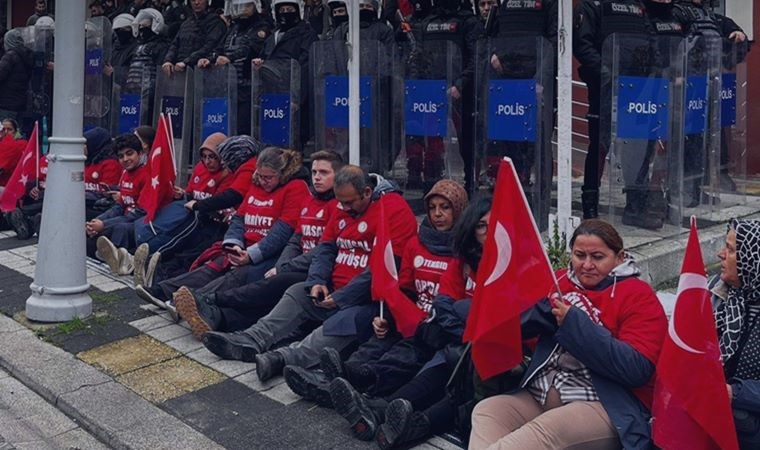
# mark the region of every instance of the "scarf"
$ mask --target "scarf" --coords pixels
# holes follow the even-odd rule
[[[451,246],[452,238],[452,231],[438,231],[430,224],[429,220],[426,216],[418,229],[418,238],[421,244],[433,254],[441,256],[453,256],[453,251]]]

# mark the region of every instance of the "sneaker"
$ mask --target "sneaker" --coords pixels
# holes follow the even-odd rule
[[[118,249],[119,260],[118,275],[131,275],[134,270],[134,264],[133,257],[126,248],[122,247]]]
[[[119,253],[115,245],[105,236],[99,236],[96,242],[96,256],[107,264],[112,273],[118,274],[120,266],[120,260]]]
[[[29,223],[23,213],[20,209],[15,209],[9,214],[8,219],[12,227],[15,231],[18,239],[23,240],[29,239],[32,235],[32,231]]]
[[[146,288],[138,284],[135,289],[136,294],[142,299],[149,303],[153,304],[163,309],[167,309],[167,303],[156,296],[156,292],[152,292],[152,288]]]
[[[167,301],[165,304],[168,312],[172,319],[173,319],[174,323],[179,323],[180,319],[177,309],[173,303],[172,301]]]
[[[148,262],[144,277],[145,285],[149,287],[153,285],[154,276],[159,263],[161,258],[161,252],[157,251],[153,253]]]
[[[336,378],[330,382],[330,393],[336,412],[347,420],[355,437],[361,440],[367,441],[372,440],[375,436],[379,420],[362,395],[357,391],[353,387],[348,381],[342,378]]]
[[[192,333],[197,339],[201,339],[205,333],[219,329],[221,322],[221,315],[218,307],[213,304],[213,294],[209,295],[200,295],[196,296],[189,288],[182,286],[173,295],[173,302],[178,312],[180,317],[187,321],[191,328]]]
[[[262,352],[261,347],[257,341],[250,335],[244,331],[239,331],[228,333],[211,331],[203,335],[202,341],[204,345],[208,350],[224,359],[233,360],[238,360],[246,362],[255,362],[256,355]]]
[[[314,370],[310,370],[299,366],[288,365],[283,369],[283,374],[285,381],[291,390],[296,394],[307,400],[316,402],[320,406],[333,409],[333,405],[329,390],[330,382],[326,377],[323,371],[318,369]]]
[[[149,254],[149,246],[146,242],[138,246],[135,252],[133,262],[134,260],[134,284],[146,286],[145,278],[145,270],[146,264]]]

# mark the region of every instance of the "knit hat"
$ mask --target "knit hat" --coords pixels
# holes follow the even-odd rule
[[[426,205],[433,196],[441,196],[451,203],[453,211],[453,217],[454,221],[458,220],[466,206],[468,201],[468,195],[464,188],[458,183],[449,179],[444,179],[437,182],[425,196],[424,199]]]
[[[204,141],[200,148],[200,150],[206,149],[214,153],[220,157],[218,147],[223,141],[227,139],[226,135],[220,132],[215,132],[207,137]]]

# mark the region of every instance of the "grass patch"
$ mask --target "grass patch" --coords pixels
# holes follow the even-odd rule
[[[92,299],[97,302],[104,304],[112,304],[121,301],[122,297],[116,293],[110,292],[91,291],[89,294]]]
[[[57,326],[51,337],[56,336],[69,335],[76,332],[84,331],[91,332],[93,326],[102,325],[109,321],[109,315],[94,315],[84,319],[78,318],[78,317],[63,323]]]

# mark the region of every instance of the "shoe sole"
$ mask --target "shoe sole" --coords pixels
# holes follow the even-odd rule
[[[331,348],[325,348],[320,354],[320,367],[326,375],[327,379],[331,381],[337,378],[345,378],[345,373],[343,369],[343,365],[338,352]]]
[[[157,251],[153,254],[148,262],[147,267],[145,271],[145,285],[151,287],[153,284],[154,277],[156,269],[160,261],[161,253]]]
[[[132,274],[134,270],[133,257],[128,251],[127,249],[122,247],[118,249],[119,260],[119,264],[118,275],[126,276]]]
[[[237,360],[245,362],[255,362],[255,357],[257,352],[253,349],[231,343],[218,334],[212,333],[205,333],[201,340],[205,347],[210,351],[223,359],[230,360]]]
[[[157,306],[162,309],[167,309],[167,306],[165,302],[157,298],[152,295],[142,286],[138,285],[135,289],[136,294],[142,299],[149,303]]]
[[[392,401],[388,406],[386,413],[386,422],[380,425],[376,438],[376,442],[381,449],[386,450],[394,447],[396,442],[408,426],[409,420],[413,412],[410,407],[409,403]],[[392,420],[402,416],[404,421],[396,420]]]
[[[134,264],[134,284],[146,286],[145,282],[146,278],[145,270],[149,252],[149,247],[147,243],[143,243],[137,247],[133,258]]]
[[[99,256],[109,267],[112,273],[118,274],[120,264],[119,263],[119,257],[117,248],[115,246],[108,238],[102,236],[97,239],[96,244],[97,252]]]
[[[299,371],[291,369],[288,365],[283,369],[283,375],[287,385],[296,394],[307,400],[313,401],[319,406],[327,408],[333,408],[334,406],[328,390],[324,390],[314,387],[312,383],[306,380]]]
[[[335,378],[330,385],[330,395],[336,412],[347,420],[355,437],[364,441],[371,441],[375,436],[376,425],[373,420],[369,418],[370,414],[366,414],[361,405],[362,401],[358,392],[352,387],[348,381],[342,378]]]
[[[188,288],[182,286],[173,296],[173,300],[180,317],[188,322],[190,326],[192,334],[198,339],[202,338],[204,334],[213,330],[201,317],[198,311],[195,298]]]
[[[166,308],[175,324],[180,322],[180,317],[178,313],[177,308],[169,302],[166,303]]]
[[[9,221],[12,227],[16,233],[19,240],[26,240],[31,238],[31,232],[30,227],[23,214],[20,210],[16,209],[11,212],[9,216]]]

